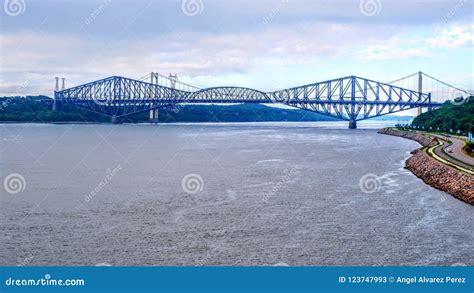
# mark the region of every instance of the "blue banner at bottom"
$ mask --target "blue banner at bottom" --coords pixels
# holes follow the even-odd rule
[[[55,291],[112,292],[267,292],[431,292],[474,292],[473,280],[474,276],[473,267],[1,267],[0,271],[1,283],[0,292],[42,291],[49,292]]]

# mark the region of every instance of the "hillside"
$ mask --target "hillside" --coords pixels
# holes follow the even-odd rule
[[[474,96],[469,98],[455,103],[448,102],[440,108],[429,112],[423,113],[415,118],[412,123],[413,126],[422,127],[428,130],[430,129],[435,130],[439,129],[443,131],[448,131],[451,129],[454,131],[460,130],[463,134],[469,131],[474,131]]]
[[[258,104],[238,104],[229,106],[213,105],[180,105],[173,109],[160,109],[159,114],[159,122],[252,122],[275,121],[339,121],[337,119],[316,113],[298,109],[285,109],[270,107]],[[48,97],[42,96],[28,96],[26,97],[0,97],[0,121],[19,122],[110,122],[110,117],[69,105],[65,105],[62,112],[55,112],[51,110],[51,104],[52,100]],[[148,112],[143,112],[129,117],[125,122],[148,122]]]

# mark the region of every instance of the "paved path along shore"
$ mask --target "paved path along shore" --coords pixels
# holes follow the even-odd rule
[[[472,175],[474,175],[474,166],[471,165],[463,162],[454,158],[447,153],[446,149],[451,146],[449,143],[443,140],[439,140],[440,144],[437,146],[433,147],[430,149],[428,149],[428,152],[434,154],[433,158],[439,161],[449,165],[450,163],[453,168],[455,166],[462,171],[466,172]]]
[[[450,139],[453,143],[451,148],[452,153],[449,154],[454,157],[456,157],[455,158],[464,162],[474,167],[474,158],[469,156],[463,152],[463,147],[464,149],[465,142],[457,138],[451,137]]]
[[[458,155],[454,156],[454,149],[450,151],[449,151],[453,146],[451,145],[447,142],[443,140],[440,140],[441,144],[442,142],[442,147],[438,147],[434,149],[434,152],[440,157],[451,163],[461,167],[469,170],[474,171],[474,166],[470,164],[466,163],[464,159]]]
[[[444,191],[474,206],[474,176],[470,174],[472,169],[470,165],[453,159],[443,152],[442,148],[446,147],[450,144],[439,136],[437,138],[438,142],[433,138],[437,135],[422,132],[406,131],[390,128],[384,128],[379,131],[379,133],[403,137],[417,141],[424,147],[416,150],[412,152],[413,156],[406,161],[406,168],[420,178],[426,183],[434,187]],[[440,142],[444,145],[442,146],[438,143]],[[461,171],[464,167],[465,171]]]
[[[444,154],[441,148],[436,149],[436,153],[440,156],[453,163],[459,163],[462,167],[474,170],[474,158],[466,154],[463,150],[465,143],[462,139],[456,137],[450,136],[449,137],[440,135],[431,135],[441,139],[443,143],[443,146]],[[453,143],[451,144],[447,143],[447,139]],[[452,158],[458,161],[458,162],[453,161]]]

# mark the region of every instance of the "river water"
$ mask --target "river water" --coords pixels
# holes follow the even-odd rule
[[[0,265],[291,265],[473,265],[474,231],[474,207],[426,185],[404,168],[404,161],[418,144],[410,140],[377,134],[374,124],[361,124],[361,129],[348,131],[346,123],[238,123],[234,124],[92,125],[1,124],[0,167],[2,181],[11,184],[0,189]]]

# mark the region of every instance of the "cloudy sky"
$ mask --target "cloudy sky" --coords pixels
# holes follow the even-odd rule
[[[357,75],[382,81],[389,81],[421,70],[431,75],[473,92],[474,4],[472,0],[391,1],[387,0],[315,1],[286,0],[264,1],[225,1],[197,0],[167,1],[147,0],[137,1],[111,0],[89,1],[57,0],[53,1],[15,0],[3,0],[0,36],[0,95],[52,94],[55,76],[67,77],[67,87],[114,75],[138,78],[152,71],[164,74],[177,73],[180,80],[201,86],[238,85],[268,90],[310,83],[350,75]]]

